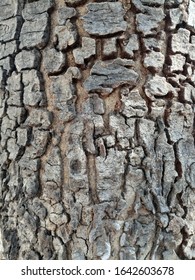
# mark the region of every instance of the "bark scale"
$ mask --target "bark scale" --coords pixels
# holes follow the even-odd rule
[[[195,153],[194,126],[195,76],[195,2],[176,0],[131,0],[111,1],[53,0],[4,0],[0,5],[0,182],[0,259],[67,259],[71,260],[144,259],[195,259]]]

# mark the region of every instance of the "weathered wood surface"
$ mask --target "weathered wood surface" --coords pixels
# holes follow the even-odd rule
[[[45,0],[2,0],[0,4],[0,203],[0,259],[103,259],[195,259],[195,145],[194,136],[195,68],[195,0],[123,0],[119,1]]]

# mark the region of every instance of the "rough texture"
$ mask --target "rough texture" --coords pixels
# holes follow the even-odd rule
[[[86,79],[85,83],[84,81],[84,86],[87,91],[104,91],[109,93],[113,91],[113,89],[120,86],[121,85],[128,83],[132,86],[134,86],[135,85],[138,78],[138,74],[133,70],[129,69],[124,66],[128,65],[127,66],[132,64],[132,61],[116,59],[117,60],[103,62],[101,61],[97,61],[94,65],[91,70],[90,77]]]
[[[84,64],[84,62],[85,60],[90,58],[96,54],[96,43],[94,39],[86,37],[82,37],[82,46],[81,48],[77,48],[73,50],[73,53],[76,65],[77,64]]]
[[[84,23],[84,29],[90,34],[99,36],[112,34],[126,30],[127,24],[124,20],[123,17],[125,13],[121,3],[119,2],[114,3],[110,2],[102,2],[100,3],[91,3],[87,5],[88,13],[83,17]]]
[[[195,151],[194,140],[195,66],[195,0],[152,0],[110,1],[58,0],[2,0],[0,4],[0,259],[69,260],[99,260],[117,259],[124,260],[147,259],[195,259]]]

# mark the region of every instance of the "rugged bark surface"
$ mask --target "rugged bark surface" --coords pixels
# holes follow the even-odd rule
[[[1,190],[0,213],[0,250],[2,259],[187,259],[195,259],[195,152],[194,129],[195,75],[195,0],[123,0],[119,1],[45,0],[3,0],[0,4],[0,140]]]

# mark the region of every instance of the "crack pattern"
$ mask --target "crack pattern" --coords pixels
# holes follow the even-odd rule
[[[96,260],[119,259],[123,260],[140,259],[195,259],[195,222],[195,154],[194,121],[195,83],[195,1],[149,0],[94,1],[82,0],[5,0],[0,6],[0,219],[0,259],[43,259]]]

